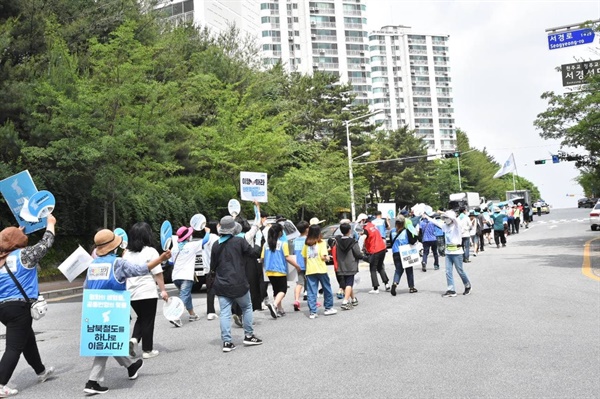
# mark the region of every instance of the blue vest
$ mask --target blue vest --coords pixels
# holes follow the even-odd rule
[[[404,229],[398,236],[393,243],[392,248],[392,253],[398,253],[399,251],[400,246],[404,245],[409,244],[408,238],[407,235],[407,229]]]
[[[287,274],[287,261],[284,255],[283,250],[283,245],[288,245],[287,240],[283,242],[283,236],[278,240],[276,249],[274,252],[270,250],[268,245],[269,244],[265,243],[264,252],[264,267],[266,271],[271,272],[276,272],[280,273]]]
[[[0,268],[0,300],[4,300],[14,298],[23,298],[23,296],[13,280],[6,270],[6,267],[9,267],[23,288],[28,297],[33,300],[38,299],[39,291],[37,276],[37,267],[30,269],[25,268],[21,261],[21,248],[10,253],[6,259],[6,263],[4,267]]]
[[[122,283],[117,281],[114,275],[114,266],[117,256],[113,253],[94,259],[87,272],[86,283],[86,289],[98,289],[117,290],[122,291],[126,290],[126,280]]]

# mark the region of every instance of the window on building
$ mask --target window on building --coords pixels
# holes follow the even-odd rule
[[[276,3],[261,3],[261,10],[277,10],[279,9],[279,5]]]

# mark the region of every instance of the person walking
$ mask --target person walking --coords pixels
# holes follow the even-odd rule
[[[296,261],[300,268],[294,293],[294,311],[300,311],[300,297],[306,288],[306,266],[304,258],[302,255],[302,250],[305,244],[309,226],[309,223],[305,221],[299,221],[296,227],[301,235],[295,239],[293,243],[294,247],[294,254],[296,258]]]
[[[326,242],[322,238],[320,225],[311,225],[308,230],[305,246],[302,251],[302,255],[305,259],[308,301],[308,305],[310,313],[309,318],[314,320],[317,316],[317,304],[318,286],[320,282],[323,289],[324,303],[325,308],[324,315],[333,315],[337,313],[337,310],[333,308],[334,303],[330,280],[327,271],[326,261],[330,260]]]
[[[473,210],[469,211],[470,234],[470,248],[472,248],[471,253],[475,258],[479,251],[479,244],[478,225],[476,216],[476,212]]]
[[[434,224],[436,240],[437,241],[437,245],[438,255],[442,257],[445,257],[445,239],[443,230],[438,226]],[[437,211],[439,212],[434,214],[436,220],[437,219],[439,218],[439,213],[441,213],[441,211]],[[438,264],[439,266],[439,261]]]
[[[217,242],[219,238],[217,228],[218,222],[214,221],[209,221],[205,227],[205,236],[203,240],[204,243],[202,253],[203,264],[205,268],[207,277],[206,281],[207,301],[207,320],[213,320],[218,318],[215,308],[215,295],[211,288],[212,288],[212,282],[208,277],[210,274],[210,268],[212,248],[215,242]]]
[[[196,256],[202,253],[203,240],[194,241],[190,241],[194,230],[190,227],[182,226],[177,230],[178,244],[173,248],[172,259],[173,267],[172,276],[172,280],[179,291],[180,298],[189,314],[189,322],[197,321],[201,318],[195,313],[192,301],[191,293],[195,280],[195,264]],[[181,319],[170,321],[175,327],[182,327]]]
[[[494,212],[490,215],[490,219],[491,219],[493,223],[494,235],[494,240],[498,249],[502,243],[502,247],[506,247],[505,227],[506,223],[505,222],[505,215],[501,212],[499,207],[494,207]]]
[[[384,265],[384,261],[387,250],[386,244],[383,240],[379,231],[372,223],[367,221],[367,215],[361,212],[355,221],[360,224],[363,229],[363,233],[366,237],[364,244],[364,248],[367,254],[370,254],[369,261],[369,265],[373,289],[368,293],[373,294],[379,294],[379,283],[377,275],[377,272],[379,272],[385,287],[386,292],[390,290],[389,279],[386,273]]]
[[[522,215],[523,215],[524,225],[525,223],[525,228],[528,229],[528,226],[531,220],[531,216],[532,212],[530,207],[528,203],[524,203]]]
[[[274,318],[285,316],[285,312],[282,305],[282,301],[287,292],[287,262],[300,271],[300,267],[296,261],[295,256],[289,253],[289,246],[287,241],[283,236],[283,227],[279,224],[274,224],[268,231],[267,241],[262,249],[261,256],[265,272],[273,288],[273,294],[274,298],[273,302],[267,305],[271,315]]]
[[[142,359],[149,359],[159,355],[159,351],[153,348],[153,338],[158,298],[156,286],[158,285],[160,292],[160,297],[167,302],[168,296],[165,287],[162,268],[160,264],[151,270],[151,274],[127,278],[127,289],[131,295],[131,305],[137,316],[129,346],[130,357],[137,357],[137,343],[142,342]],[[129,240],[127,249],[123,255],[123,259],[133,264],[146,264],[160,256],[155,248],[155,240],[150,224],[143,222],[138,222],[131,227],[128,233]]]
[[[392,254],[395,267],[395,272],[391,289],[391,295],[396,297],[397,287],[405,270],[406,274],[410,293],[417,293],[418,291],[414,285],[414,271],[412,266],[404,269],[401,257],[400,247],[404,245],[413,245],[417,242],[418,237],[412,234],[409,230],[405,228],[405,217],[401,215],[398,215],[395,222],[396,228],[396,233],[392,243]],[[423,217],[420,223],[422,223],[425,219]]]
[[[461,230],[462,243],[463,255],[463,262],[466,263],[470,262],[470,237],[471,237],[470,233],[471,225],[467,212],[468,212],[466,207],[460,207],[460,214],[457,219]]]
[[[32,325],[31,304],[27,301],[14,281],[13,276],[21,285],[26,296],[32,300],[37,300],[39,293],[37,270],[38,264],[52,246],[55,239],[55,228],[56,220],[51,213],[47,218],[46,230],[40,241],[34,245],[28,246],[28,238],[22,228],[12,227],[6,227],[0,233],[0,322],[6,327],[5,334],[5,349],[0,362],[0,397],[7,397],[17,395],[19,390],[7,386],[22,354],[27,362],[33,369],[37,376],[38,382],[44,382],[54,375],[54,368],[45,366],[41,359]]]
[[[358,242],[353,238],[353,234],[351,230],[351,225],[347,223],[342,223],[339,228],[342,235],[335,238],[336,242],[332,254],[338,266],[338,273],[341,277],[341,282],[343,286],[344,295],[341,307],[342,310],[353,310],[353,302],[359,303],[355,296],[353,288],[355,275],[358,273],[358,263],[362,255]]]
[[[436,230],[437,226],[428,220],[430,219],[422,218],[419,224],[419,228],[422,233],[423,254],[422,263],[422,270],[426,272],[427,259],[430,251],[430,249],[434,259],[434,270],[438,270],[439,268],[438,243],[438,239],[436,235]],[[404,223],[402,223],[403,227],[404,229]],[[397,263],[394,261],[395,265]],[[396,233],[398,233],[398,229]]]
[[[387,218],[386,219],[382,218],[382,212],[380,211],[376,211],[375,214],[375,218],[371,222],[378,230],[380,232],[381,236],[385,243],[387,233],[390,228],[390,225]]]
[[[446,269],[447,291],[441,296],[446,297],[456,297],[456,293],[453,276],[453,270],[456,269],[464,285],[465,289],[462,295],[470,295],[472,287],[467,275],[463,268],[462,231],[454,211],[449,210],[443,214],[440,221],[432,219],[425,214],[424,217],[428,218],[444,230],[446,246]]]
[[[514,215],[514,222],[515,234],[519,234],[520,222],[521,224],[522,207],[520,203],[516,203],[518,204],[514,207],[513,217]]]
[[[478,247],[478,252],[484,252],[485,245],[485,239],[484,239],[486,224],[485,225],[485,220],[482,209],[481,208],[475,208],[477,223]]]
[[[111,230],[103,229],[96,233],[94,237],[97,257],[88,268],[84,289],[89,290],[109,290],[126,291],[127,278],[146,275],[154,268],[170,258],[171,254],[169,250],[147,263],[139,264],[134,264],[116,256],[116,251],[122,243],[122,237],[116,235]],[[101,394],[107,392],[109,388],[99,385],[104,379],[105,370],[108,357],[104,356],[95,356],[88,380],[85,385],[84,392],[91,394]],[[117,362],[128,370],[128,376],[130,380],[137,379],[139,370],[143,367],[143,358],[134,362],[131,357],[113,356]]]
[[[242,318],[244,333],[243,344],[248,346],[261,345],[263,341],[254,335],[253,322],[253,309],[248,282],[245,271],[245,258],[249,257],[254,259],[258,257],[255,249],[243,238],[235,236],[242,229],[236,230],[236,223],[232,216],[226,216],[221,219],[218,227],[219,239],[213,246],[211,257],[211,274],[214,281],[212,288],[219,301],[220,309],[220,323],[222,346],[222,351],[227,353],[237,348],[232,341],[231,332],[231,308],[233,303],[237,303],[241,307],[243,314]]]

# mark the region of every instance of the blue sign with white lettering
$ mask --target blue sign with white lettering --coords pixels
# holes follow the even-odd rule
[[[595,32],[590,28],[582,28],[582,29],[557,33],[548,34],[548,45],[550,50],[585,44],[593,43],[595,36]]]
[[[129,356],[130,314],[130,291],[101,290],[87,289],[83,293],[80,351],[80,356]]]
[[[28,200],[38,191],[28,171],[26,170],[0,181],[0,191],[6,201],[17,221],[19,226],[23,227],[26,235],[46,227],[47,219],[43,219],[37,222],[28,222],[21,217],[20,213],[26,200]]]

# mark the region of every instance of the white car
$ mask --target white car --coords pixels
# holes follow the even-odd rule
[[[598,202],[591,211],[590,214],[590,222],[591,230],[593,231],[597,230],[598,227],[600,227],[600,202]]]

